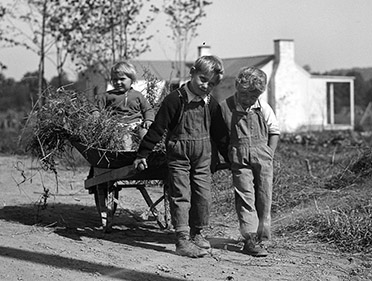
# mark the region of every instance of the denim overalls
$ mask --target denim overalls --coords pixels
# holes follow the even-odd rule
[[[211,174],[210,169],[211,149],[210,132],[209,134],[210,122],[210,114],[208,105],[204,101],[188,103],[185,89],[180,88],[180,97],[183,103],[183,108],[178,125],[170,134],[167,144],[167,157],[169,173],[170,199],[171,206],[172,222],[176,232],[180,232],[189,231],[189,226],[191,229],[199,228],[201,229],[209,224],[209,217],[211,197]]]
[[[230,144],[229,155],[231,163],[231,168],[233,176],[233,184],[235,191],[235,204],[240,226],[240,232],[245,239],[251,239],[255,237],[260,241],[270,240],[271,236],[270,226],[271,224],[271,214],[273,171],[273,151],[268,145],[268,127],[260,108],[253,108],[247,111],[242,111],[242,107],[237,107],[234,100],[236,98],[233,96],[226,100],[228,106],[231,111],[231,123]]]

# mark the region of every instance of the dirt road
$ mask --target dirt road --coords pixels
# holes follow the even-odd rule
[[[168,281],[189,280],[254,280],[368,280],[372,278],[361,278],[358,274],[361,268],[365,268],[364,261],[358,257],[338,252],[326,245],[316,244],[301,244],[284,237],[274,237],[269,257],[263,258],[255,258],[239,253],[238,234],[235,217],[227,218],[222,214],[212,215],[212,224],[208,236],[213,247],[209,256],[201,259],[192,259],[175,255],[174,238],[172,231],[161,231],[155,221],[142,221],[141,216],[147,209],[145,203],[137,189],[125,189],[120,192],[120,201],[112,234],[104,234],[98,227],[99,221],[92,196],[84,188],[83,183],[89,169],[82,168],[77,171],[65,170],[58,171],[59,179],[58,194],[54,174],[40,173],[29,158],[1,156],[0,161],[0,204],[0,280],[127,280],[138,281],[149,280],[153,281],[162,280]],[[42,197],[43,186],[50,189],[51,195],[47,200],[46,209],[42,209],[42,204],[37,204]],[[161,190],[150,188],[150,195],[155,198],[161,195]]]

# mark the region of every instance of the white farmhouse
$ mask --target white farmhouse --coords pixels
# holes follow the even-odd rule
[[[233,58],[222,58],[225,70],[224,77],[213,93],[219,102],[234,93],[234,80],[240,68],[246,66],[253,66],[258,67],[266,73],[269,79],[267,90],[261,97],[267,101],[273,108],[279,121],[282,132],[292,132],[316,130],[335,130],[354,129],[354,77],[346,76],[335,76],[313,75],[297,64],[295,60],[294,40],[274,40],[274,54]],[[160,80],[159,86],[163,86],[166,82],[176,88],[183,79],[178,78],[175,62],[158,60],[144,61],[132,61],[137,68],[139,80],[135,88],[143,91],[145,95],[144,86],[146,81],[144,73],[150,73]],[[107,88],[107,84],[102,77],[87,75],[87,88],[95,89],[95,93],[103,91]],[[201,46],[199,50],[199,55],[210,54],[210,46]],[[188,71],[193,61],[185,63]]]
[[[244,66],[255,66],[261,68],[267,75],[269,81],[267,91],[260,97],[267,101],[273,108],[280,123],[281,131],[285,132],[289,132],[330,129],[336,130],[341,129],[354,129],[354,78],[349,76],[335,76],[313,75],[308,72],[295,62],[294,40],[274,40],[274,55],[268,55],[227,59],[223,59],[225,70],[225,78],[216,90],[215,96],[220,99],[234,92],[234,78],[237,74],[240,68]],[[343,100],[339,98],[343,95]],[[343,104],[347,100],[347,104]]]

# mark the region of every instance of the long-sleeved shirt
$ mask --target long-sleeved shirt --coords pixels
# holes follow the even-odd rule
[[[256,109],[260,109],[264,117],[265,122],[267,123],[269,136],[270,135],[279,135],[280,131],[278,121],[272,109],[268,103],[263,100],[257,100],[249,109],[245,110],[242,107],[239,103],[235,94],[233,97],[229,97],[234,99],[234,103],[236,107],[236,110],[244,112],[249,110]],[[220,103],[222,109],[222,113],[227,124],[227,126],[229,130],[230,133],[231,131],[231,121],[232,111],[230,110],[226,100],[225,100]]]
[[[122,116],[123,123],[129,124],[144,120],[154,121],[154,110],[141,92],[131,89],[124,93],[118,91],[114,89],[106,92],[106,93],[98,97],[98,109],[102,109],[104,108],[113,110],[117,114]]]
[[[176,127],[179,121],[183,108],[182,103],[186,102],[178,90],[175,90],[165,97],[155,117],[155,120],[152,124],[149,130],[143,139],[140,145],[137,153],[137,157],[142,158],[146,158],[151,152],[154,147],[162,138],[165,132],[171,133]],[[208,105],[211,117],[210,132],[211,139],[216,145],[218,150],[226,161],[228,159],[227,155],[228,137],[228,129],[223,119],[220,106],[216,100],[210,95],[208,99],[209,100]],[[187,83],[186,85],[182,87],[187,87]]]

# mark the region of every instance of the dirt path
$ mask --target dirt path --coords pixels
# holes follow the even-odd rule
[[[93,198],[83,187],[83,182],[86,177],[88,169],[76,171],[59,170],[60,181],[57,195],[55,180],[52,174],[40,174],[37,169],[33,169],[29,158],[2,156],[0,160],[0,204],[0,280],[149,280],[153,281],[160,280],[170,281],[187,280],[347,280],[372,280],[372,273],[366,278],[358,277],[361,268],[365,268],[364,261],[357,257],[337,252],[326,246],[317,244],[296,244],[287,239],[274,237],[270,255],[265,258],[255,258],[239,253],[236,240],[238,236],[235,218],[231,218],[231,224],[225,225],[226,217],[213,216],[209,237],[213,247],[210,255],[201,259],[192,259],[174,255],[174,239],[172,231],[161,231],[155,221],[142,221],[139,216],[147,210],[146,205],[139,192],[133,188],[120,191],[120,203],[112,233],[105,234],[97,228],[99,221]],[[48,206],[45,210],[38,209],[37,205],[43,192],[43,183],[54,195],[47,199]],[[152,187],[149,194],[155,198],[160,196],[161,190]],[[27,180],[17,188],[16,182],[22,181],[22,169]]]

